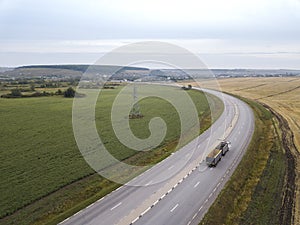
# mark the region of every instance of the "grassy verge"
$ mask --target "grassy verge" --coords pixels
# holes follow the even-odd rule
[[[222,191],[201,222],[202,225],[207,224],[280,224],[280,213],[282,202],[286,166],[285,161],[285,155],[279,137],[276,123],[271,112],[267,110],[261,105],[255,102],[245,99],[241,99],[248,103],[253,109],[255,116],[255,131],[249,147],[242,160],[231,178],[227,183]]]
[[[73,136],[71,119],[72,105],[72,100],[58,97],[50,97],[48,98],[16,99],[0,99],[1,125],[0,134],[4,141],[0,143],[0,148],[5,150],[0,153],[1,162],[0,187],[1,193],[0,200],[1,224],[55,224],[110,192],[120,186],[103,178],[93,172],[84,161],[77,147]],[[147,136],[148,131],[145,126],[151,117],[159,116],[165,119],[168,126],[167,138],[159,148],[146,154],[142,153],[133,154],[122,146],[116,148],[110,134],[109,126],[102,125],[98,130],[101,134],[101,127],[107,127],[106,131],[107,147],[119,158],[130,164],[154,164],[170,155],[176,148],[178,136],[178,131],[171,128],[177,125],[171,105],[161,100],[151,98],[140,104],[142,112],[146,115],[142,120],[142,126],[131,125],[135,132]],[[212,121],[210,110],[203,93],[196,91],[189,91],[199,113],[202,131],[208,128]],[[104,90],[104,101],[95,108],[103,113],[96,115],[104,117],[98,119],[109,125],[109,108],[110,102],[119,90]],[[223,112],[223,107],[219,99],[209,96],[216,102],[214,111],[219,115]],[[187,141],[194,137],[187,135]],[[115,149],[124,150],[118,153]],[[160,115],[161,111],[164,115]]]

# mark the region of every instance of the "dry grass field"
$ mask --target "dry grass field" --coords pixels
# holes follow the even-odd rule
[[[224,79],[218,80],[222,90],[228,92],[245,97],[250,99],[259,101],[267,104],[287,119],[290,126],[295,136],[294,141],[299,151],[300,149],[300,78],[295,78],[285,77],[279,78],[240,78]],[[203,82],[202,85],[209,88],[209,82]]]
[[[296,165],[296,175],[297,193],[295,197],[296,201],[296,205],[294,214],[295,218],[294,224],[300,224],[300,153],[300,84],[300,78],[284,77],[279,77],[275,78],[238,78],[222,79],[218,80],[221,89],[224,91],[266,104],[286,119],[294,136],[294,142],[297,148],[297,150],[293,152],[297,161]],[[201,87],[212,88],[214,87],[213,82],[209,81],[201,81]]]

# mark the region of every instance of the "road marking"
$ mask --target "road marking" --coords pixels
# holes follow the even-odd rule
[[[169,167],[168,170],[172,169],[174,166],[175,165],[173,165]]]
[[[120,190],[123,186],[121,186],[114,191],[116,191]]]
[[[113,210],[118,207],[123,203],[121,202],[119,203],[110,209]]]
[[[150,181],[145,185],[147,186],[151,184],[152,182],[152,180]]]
[[[61,222],[58,224],[62,224],[70,219],[70,217]]]
[[[94,203],[90,205],[85,208],[87,209],[93,206],[94,204]]]
[[[102,199],[97,200],[97,202],[98,202],[102,201],[105,197],[100,198]]]
[[[136,222],[139,218],[139,217],[135,218],[131,223],[132,224]]]
[[[194,186],[195,189],[200,183],[199,180]]]
[[[169,211],[172,212],[177,208],[179,204],[177,204]]]
[[[159,201],[160,200],[156,200],[153,204],[154,205],[156,205]]]
[[[211,193],[208,198],[211,198],[212,197],[212,193]]]
[[[199,165],[199,170],[197,171],[202,172],[203,172],[207,170],[209,168],[207,167],[203,168],[205,169],[200,170],[200,166]]]
[[[196,212],[192,218],[193,221],[197,215],[197,214]]]
[[[78,211],[78,212],[74,214],[74,216],[78,215],[81,211]]]
[[[148,207],[141,215],[143,216],[145,214],[152,208],[150,207]]]

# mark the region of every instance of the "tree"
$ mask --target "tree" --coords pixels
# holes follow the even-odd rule
[[[64,93],[64,97],[71,98],[75,97],[75,90],[71,87],[69,87]]]
[[[62,89],[58,89],[56,93],[58,95],[62,95],[64,93],[60,90]]]
[[[12,89],[11,92],[11,96],[17,97],[21,97],[22,95],[21,90],[19,89]]]
[[[32,84],[30,85],[30,89],[32,92],[35,91],[35,86],[36,85]]]

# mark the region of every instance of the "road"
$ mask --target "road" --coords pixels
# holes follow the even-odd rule
[[[179,224],[177,225],[198,224],[229,178],[240,161],[251,139],[254,129],[254,120],[252,111],[248,105],[241,101],[231,96],[210,90],[204,90],[219,97],[224,101],[225,107],[224,111],[218,120],[206,131],[201,135],[169,157],[113,192],[63,221],[61,224],[78,224],[102,225],[115,224],[141,224],[158,225]],[[218,139],[225,139],[231,141],[232,145],[230,150],[215,168],[208,168],[203,160],[208,152],[214,148],[219,142]]]

